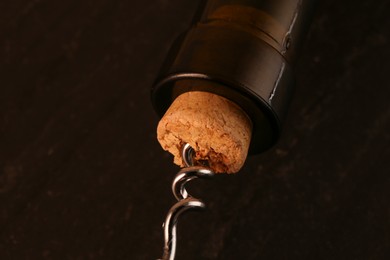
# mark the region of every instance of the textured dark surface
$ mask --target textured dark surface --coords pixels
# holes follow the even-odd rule
[[[84,1],[0,1],[0,259],[157,259],[162,253],[162,222],[168,209],[174,202],[170,189],[171,180],[178,169],[171,163],[171,157],[160,149],[155,136],[157,120],[149,99],[150,87],[174,38],[189,25],[198,2],[177,0],[125,1],[98,0]],[[190,186],[191,192],[208,203],[208,211],[185,215],[179,224],[178,259],[390,259],[390,82],[390,28],[390,1],[321,1],[297,69],[297,87],[282,138],[276,147],[266,153],[250,158],[242,171],[234,176],[220,176],[211,181],[199,181]]]

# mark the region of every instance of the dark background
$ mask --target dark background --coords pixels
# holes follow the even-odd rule
[[[0,3],[0,259],[155,259],[161,256],[163,243],[161,225],[167,211],[174,202],[170,189],[171,182],[178,169],[172,163],[172,158],[158,146],[155,131],[158,120],[150,101],[150,88],[174,38],[189,26],[199,1],[167,0],[132,1],[95,0],[85,1],[35,1],[7,0]],[[203,199],[208,205],[208,211],[183,215],[179,224],[178,259],[390,259],[390,105],[390,1],[343,1],[329,0],[320,3],[297,68],[297,87],[281,140],[271,151],[250,158],[240,173],[233,176],[219,176],[209,181],[197,181],[190,186],[191,193]]]

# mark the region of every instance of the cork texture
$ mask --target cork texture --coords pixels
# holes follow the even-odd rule
[[[182,147],[185,143],[189,143],[195,152],[195,162],[208,165],[211,169],[217,173],[235,173],[239,171],[245,162],[247,155],[251,138],[251,121],[244,111],[234,103],[220,96],[211,93],[194,91],[185,93],[176,98],[158,124],[157,133],[158,140],[163,149],[174,155],[174,163],[183,167],[184,163],[181,154]]]

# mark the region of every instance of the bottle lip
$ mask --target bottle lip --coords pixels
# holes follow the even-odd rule
[[[176,97],[186,92],[193,91],[203,91],[212,93],[228,99],[243,109],[252,122],[252,136],[248,154],[251,155],[263,152],[273,146],[279,138],[281,130],[281,123],[278,117],[273,110],[265,101],[261,101],[261,97],[253,98],[254,93],[245,93],[244,88],[236,83],[228,82],[215,76],[199,73],[177,73],[169,75],[158,81],[152,91],[152,103],[157,114],[162,117]],[[186,88],[186,82],[191,82]]]

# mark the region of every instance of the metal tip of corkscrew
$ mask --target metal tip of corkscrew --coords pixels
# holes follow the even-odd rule
[[[187,144],[183,145],[181,154],[184,162],[187,167],[194,166],[194,151],[192,147],[191,147],[189,143],[185,143]]]
[[[189,210],[197,210],[205,208],[205,204],[200,200],[191,196],[185,188],[185,185],[192,180],[198,178],[208,178],[213,176],[214,172],[208,168],[203,166],[194,166],[194,151],[189,144],[185,144],[182,149],[182,157],[186,167],[180,170],[174,179],[172,186],[172,191],[175,197],[179,201],[174,205],[172,206],[167,215],[163,225],[164,231],[164,252],[161,260],[174,260],[175,257],[177,241],[176,230],[178,219],[181,214]]]

